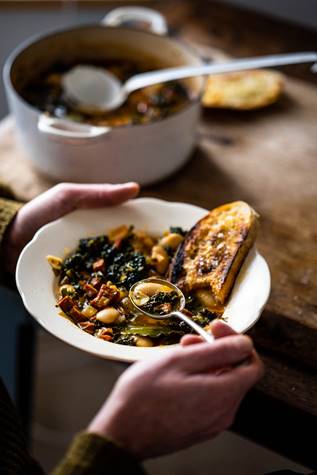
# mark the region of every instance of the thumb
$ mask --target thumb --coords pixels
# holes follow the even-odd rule
[[[73,209],[80,208],[93,208],[102,207],[110,205],[116,205],[133,198],[139,193],[139,184],[132,182],[121,184],[63,184],[66,191],[68,206]]]
[[[237,333],[227,324],[223,321],[219,319],[215,319],[210,325],[210,329],[212,333],[216,339],[221,338],[228,336],[236,335]]]

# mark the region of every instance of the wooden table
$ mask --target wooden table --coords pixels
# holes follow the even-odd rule
[[[260,443],[312,468],[317,468],[315,437],[310,434],[317,434],[317,294],[316,290],[317,278],[317,155],[317,94],[315,80],[306,66],[288,69],[286,93],[279,103],[263,111],[244,113],[217,111],[205,111],[198,132],[197,147],[190,160],[180,172],[166,181],[142,190],[142,195],[188,202],[208,208],[237,199],[245,200],[258,210],[262,218],[262,226],[257,247],[268,261],[272,275],[272,294],[261,319],[250,333],[266,364],[266,375],[245,400],[239,412],[234,429]],[[262,16],[212,2],[186,1],[152,2],[167,15],[172,32],[194,42],[222,49],[227,55],[240,56],[317,49],[317,32],[313,32]],[[51,182],[41,177],[30,167],[16,147],[13,123],[7,120],[0,133],[0,175],[11,183],[20,197],[29,199],[50,186]]]

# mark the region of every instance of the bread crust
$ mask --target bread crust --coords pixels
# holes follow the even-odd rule
[[[179,248],[171,264],[169,271],[169,279],[185,291],[189,292],[198,289],[210,289],[217,303],[222,305],[226,302],[240,268],[250,249],[253,245],[257,234],[259,217],[255,210],[246,203],[241,201],[236,201],[214,209],[194,225]]]
[[[252,70],[233,73],[214,75],[208,77],[204,94],[202,100],[203,107],[214,108],[224,108],[240,110],[249,110],[261,108],[269,105],[277,101],[283,90],[284,86],[284,79],[282,74],[275,71],[265,70]]]

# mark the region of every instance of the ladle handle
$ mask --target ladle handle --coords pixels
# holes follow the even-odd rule
[[[301,53],[295,53],[248,58],[234,60],[222,63],[210,64],[199,66],[190,66],[171,68],[155,71],[139,74],[126,81],[123,87],[127,95],[138,89],[158,83],[198,76],[225,73],[246,70],[303,63],[317,63],[317,52],[303,52]],[[315,66],[312,70],[315,71]]]
[[[180,311],[176,311],[171,314],[174,316],[176,316],[185,322],[191,327],[203,338],[209,343],[213,343],[215,339],[213,335],[205,331],[201,326],[196,323],[190,318],[187,315]]]

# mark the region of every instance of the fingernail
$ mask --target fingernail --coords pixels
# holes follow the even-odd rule
[[[133,187],[131,186],[139,188],[141,186],[138,183],[134,182],[124,182],[126,183],[117,184],[114,186],[118,186],[123,187],[121,186],[129,187]]]

